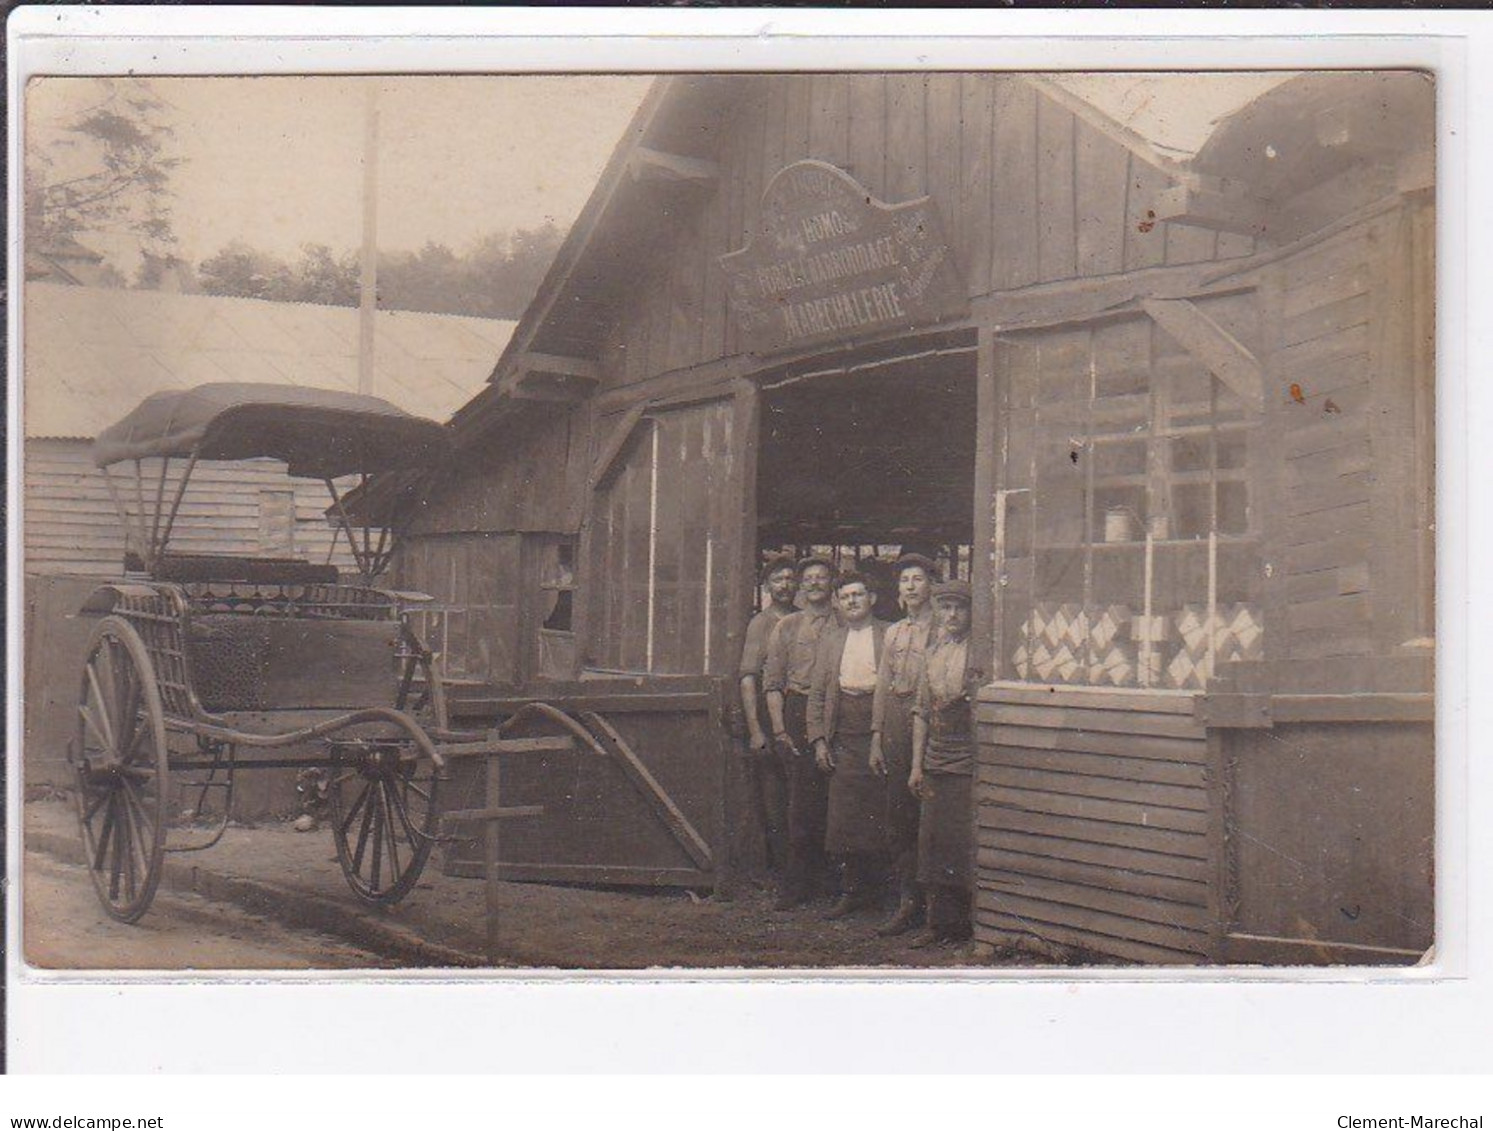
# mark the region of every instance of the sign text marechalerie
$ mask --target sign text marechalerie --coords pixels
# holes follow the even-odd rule
[[[763,194],[759,227],[746,247],[719,260],[730,284],[730,305],[750,352],[772,353],[820,342],[935,323],[963,311],[967,300],[933,203],[928,197],[892,206],[875,200],[844,171],[818,161],[800,161],[778,172]]]

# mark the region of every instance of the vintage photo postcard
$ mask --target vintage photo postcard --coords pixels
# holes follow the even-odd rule
[[[1434,865],[1436,74],[1412,69],[1237,71],[854,71],[551,75],[39,76],[24,86],[20,307],[24,684],[23,959],[37,970],[934,970],[1416,966],[1437,946]]]

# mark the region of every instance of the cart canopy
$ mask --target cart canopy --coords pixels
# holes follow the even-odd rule
[[[191,457],[214,461],[267,457],[285,461],[291,476],[334,479],[344,475],[432,465],[444,454],[448,443],[445,428],[433,421],[411,415],[381,398],[339,391],[273,384],[217,383],[153,394],[119,422],[102,432],[93,443],[94,465],[104,467],[127,460],[157,457]]]

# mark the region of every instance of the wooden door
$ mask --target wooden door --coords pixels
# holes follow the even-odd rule
[[[721,878],[725,795],[727,679],[654,677],[636,680],[606,680],[554,685],[533,696],[457,700],[451,705],[455,725],[493,724],[508,719],[538,700],[560,709],[588,735],[566,753],[516,756],[503,762],[501,790],[505,805],[542,805],[544,815],[504,824],[500,876],[515,880],[712,888]],[[474,808],[485,795],[485,770],[475,758],[457,767],[449,808]],[[448,853],[447,870],[458,875],[484,876],[480,826]],[[551,720],[530,714],[510,732],[516,737],[566,733]]]

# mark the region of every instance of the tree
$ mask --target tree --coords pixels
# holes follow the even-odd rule
[[[356,254],[349,253],[336,257],[328,246],[319,244],[304,244],[301,249],[301,258],[294,266],[290,301],[327,305],[354,306],[359,304],[360,290],[359,260]]]
[[[483,237],[462,257],[445,245],[429,242],[417,252],[381,252],[378,265],[378,305],[382,309],[500,318],[518,318],[534,295],[564,237],[552,223],[537,228]],[[338,255],[324,244],[304,244],[299,259],[292,264],[235,240],[198,266],[197,283],[208,294],[357,307],[360,293],[359,257],[353,252]]]
[[[234,241],[200,264],[197,273],[202,290],[207,294],[269,299],[283,299],[291,291],[291,270],[283,261],[266,253],[258,251],[239,241]]]
[[[463,311],[494,318],[518,318],[534,296],[563,240],[563,233],[551,222],[546,221],[542,226],[532,229],[521,229],[509,235],[495,233],[479,239],[466,258],[471,311]]]
[[[170,107],[156,96],[147,82],[139,79],[97,78],[100,99],[53,122],[37,122],[28,137],[25,183],[25,221],[27,237],[38,245],[103,232],[133,235],[143,253],[169,258],[176,242],[171,223],[170,173],[183,162],[172,151],[173,131],[165,121]]]

